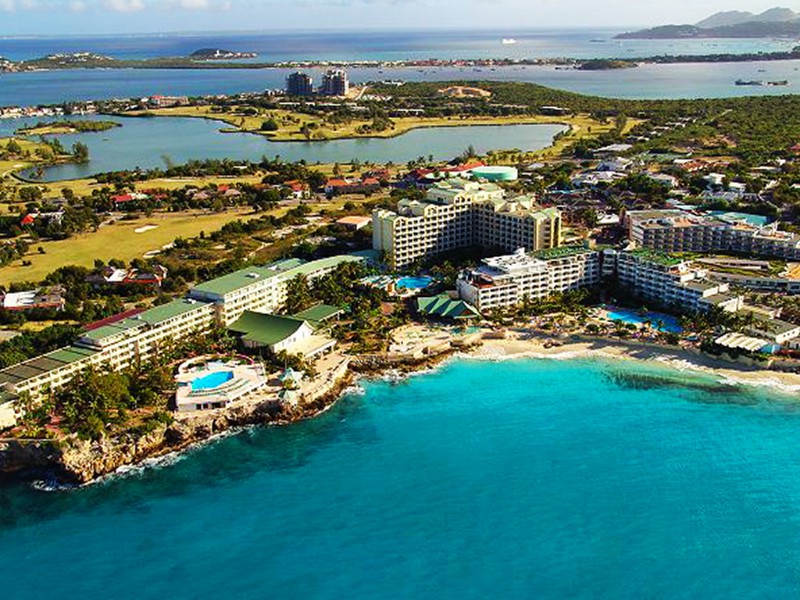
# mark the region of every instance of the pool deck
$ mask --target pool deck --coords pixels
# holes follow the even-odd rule
[[[238,364],[229,364],[237,361],[233,359],[224,363],[220,362],[181,372],[175,377],[178,387],[175,396],[175,404],[178,412],[191,412],[216,408],[223,408],[229,406],[232,402],[265,386],[268,381],[263,366],[257,363],[253,364],[242,363]],[[194,381],[207,377],[213,374],[227,372],[232,374],[231,378],[214,387],[202,389],[194,389],[192,385]]]

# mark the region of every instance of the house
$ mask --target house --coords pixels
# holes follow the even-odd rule
[[[308,185],[298,180],[291,180],[283,183],[283,187],[289,190],[289,197],[295,199],[300,200],[308,198],[310,195]]]
[[[138,193],[126,193],[113,196],[112,200],[116,206],[123,204],[139,201],[147,200],[150,197],[146,194]]]
[[[335,224],[345,227],[345,228],[358,231],[368,226],[371,222],[373,218],[366,216],[347,216],[337,220]]]
[[[633,166],[633,161],[622,157],[617,157],[605,160],[600,163],[597,168],[597,171],[606,172],[626,172]]]
[[[67,291],[61,286],[50,286],[52,287],[43,288],[20,292],[10,292],[0,296],[0,307],[5,310],[18,312],[36,309],[45,309],[63,310],[65,303],[63,296]]]
[[[324,188],[325,193],[330,196],[334,196],[348,194],[370,194],[380,189],[380,182],[377,178],[355,179],[347,179],[335,178],[327,181]]]
[[[661,184],[671,189],[678,186],[679,181],[676,177],[663,173],[648,173],[646,176],[653,181]]]
[[[104,285],[116,285],[120,286],[129,285],[137,285],[156,286],[160,287],[163,281],[167,277],[168,271],[166,268],[160,265],[156,265],[151,271],[140,271],[136,269],[130,269],[118,268],[111,266],[104,267],[97,272],[91,274],[86,278],[87,282],[95,286]]]

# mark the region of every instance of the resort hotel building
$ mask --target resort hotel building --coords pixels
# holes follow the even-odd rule
[[[542,209],[531,195],[507,198],[505,191],[495,184],[473,182],[460,179],[451,179],[432,186],[424,200],[403,200],[398,203],[397,212],[380,209],[373,212],[373,248],[386,254],[388,264],[394,268],[404,268],[421,259],[426,259],[442,253],[471,246],[478,246],[512,252],[520,248],[530,251],[558,247],[561,240],[561,213],[555,208]]]
[[[145,361],[153,356],[161,346],[219,327],[231,327],[245,312],[266,313],[278,311],[286,300],[288,283],[297,276],[306,276],[311,284],[343,263],[363,261],[361,256],[343,255],[310,262],[295,260],[280,261],[264,267],[249,267],[197,286],[184,298],[134,314],[129,313],[105,320],[101,326],[86,331],[73,345],[0,370],[0,427],[15,424],[14,401],[23,392],[35,398],[66,385],[80,372],[92,366],[105,366],[117,372],[139,361]],[[314,316],[298,315],[300,325]],[[281,341],[278,336],[264,340],[276,344]],[[303,326],[302,338],[312,337]],[[262,337],[271,327],[261,325]],[[315,348],[325,350],[328,346],[316,344]],[[300,337],[292,330],[293,340]]]
[[[542,299],[555,292],[563,292],[597,284],[601,279],[600,258],[597,251],[580,247],[563,247],[526,254],[523,248],[511,255],[485,259],[480,267],[460,273],[457,283],[459,296],[480,311],[508,308],[518,305],[526,299],[531,300]]]
[[[725,252],[750,256],[776,257],[791,260],[800,260],[800,236],[779,230],[775,224],[758,226],[741,219],[735,219],[722,216],[697,215],[679,210],[645,210],[626,212],[623,223],[629,234],[629,239],[641,248],[647,248],[664,252]]]
[[[604,253],[604,261],[614,260],[616,265],[616,275],[619,283],[637,297],[685,313],[704,312],[715,306],[730,312],[736,312],[743,307],[743,296],[730,293],[730,288],[728,283],[710,281],[705,270],[694,266],[688,261],[658,252],[646,250],[637,250],[616,252],[607,249]]]
[[[481,312],[518,306],[526,299],[533,300],[544,298],[553,293],[567,291],[598,284],[603,278],[614,277],[634,296],[661,306],[674,308],[685,313],[703,312],[714,306],[734,312],[743,308],[743,296],[731,293],[727,283],[710,281],[705,270],[695,267],[692,263],[660,253],[646,250],[620,251],[608,250],[600,251],[579,247],[564,247],[527,254],[522,249],[511,255],[485,259],[480,267],[460,273],[457,283],[458,295]]]

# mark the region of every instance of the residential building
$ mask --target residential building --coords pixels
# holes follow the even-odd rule
[[[563,247],[527,254],[521,249],[511,255],[485,259],[480,267],[460,273],[457,283],[458,295],[481,312],[497,309],[510,308],[522,303],[525,299],[532,300],[542,299],[556,292],[563,292],[597,284],[601,277],[599,254],[595,251],[580,247]]]
[[[401,200],[396,211],[376,210],[373,214],[373,249],[386,253],[389,263],[395,268],[405,268],[417,260],[429,258],[442,253],[471,246],[478,246],[512,252],[520,248],[532,251],[559,246],[561,241],[561,213],[555,208],[542,209],[531,196],[507,198],[504,190],[495,184],[471,182],[460,179],[452,179],[430,187],[425,200]]]
[[[323,74],[320,90],[321,94],[329,96],[347,96],[350,86],[348,75],[346,71],[339,69],[330,70]]]
[[[145,271],[140,271],[136,269],[118,268],[111,266],[107,266],[94,273],[90,274],[87,278],[87,282],[95,286],[105,285],[122,286],[155,286],[160,287],[162,283],[167,276],[168,270],[164,267],[160,265],[156,265],[152,269]]]
[[[0,293],[0,308],[5,310],[18,312],[35,309],[54,310],[63,310],[65,304],[64,295],[66,291],[62,286],[52,286],[45,288],[40,288],[28,291],[18,292]]]
[[[286,94],[289,96],[312,96],[314,92],[313,83],[313,79],[309,74],[302,72],[294,72],[287,76],[286,81]]]

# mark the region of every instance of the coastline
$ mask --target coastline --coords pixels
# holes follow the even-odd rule
[[[800,374],[757,368],[721,359],[717,359],[690,349],[606,338],[590,338],[586,336],[575,336],[580,339],[570,339],[556,345],[545,346],[545,338],[533,337],[525,340],[518,337],[499,340],[485,340],[481,347],[465,355],[468,359],[487,360],[518,360],[526,358],[560,360],[588,358],[634,361],[676,370],[692,372],[701,375],[710,375],[728,384],[754,386],[771,389],[790,394],[800,392]]]
[[[512,360],[591,360],[636,362],[671,371],[709,377],[722,384],[760,388],[794,400],[800,389],[800,375],[757,368],[707,356],[691,349],[665,346],[651,343],[576,335],[563,339],[539,335],[532,331],[518,330],[504,338],[488,338],[472,341],[459,340],[453,335],[446,344],[441,338],[424,352],[356,357],[323,393],[295,407],[287,406],[269,400],[207,413],[179,420],[139,439],[124,436],[97,441],[53,440],[31,443],[0,440],[0,472],[11,474],[21,472],[43,472],[57,484],[53,488],[90,485],[111,476],[135,472],[147,466],[171,464],[187,451],[248,427],[285,426],[320,416],[332,408],[344,397],[358,387],[360,382],[388,378],[395,381],[414,375],[424,375],[453,360],[469,360],[486,362]]]
[[[115,112],[101,113],[111,117],[136,119],[151,118],[176,118],[199,119],[218,123],[227,126],[218,130],[223,134],[250,134],[265,138],[271,142],[284,144],[302,144],[349,140],[374,139],[391,139],[400,137],[415,130],[461,127],[481,127],[547,125],[553,125],[566,128],[564,135],[568,137],[582,130],[581,124],[572,123],[562,117],[549,117],[540,115],[515,117],[474,117],[463,120],[439,118],[432,118],[427,121],[423,118],[412,119],[411,123],[403,122],[401,118],[395,120],[400,126],[394,129],[364,134],[351,133],[317,139],[307,139],[298,133],[265,132],[244,128],[235,124],[235,119],[225,119],[223,115],[181,113],[167,109],[143,112],[139,111],[126,113]],[[553,149],[555,143],[545,148],[537,152]],[[600,126],[600,122],[589,124],[593,126]]]

